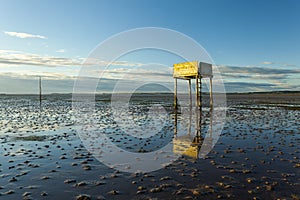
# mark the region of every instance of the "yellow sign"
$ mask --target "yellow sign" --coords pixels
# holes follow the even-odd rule
[[[196,61],[192,62],[187,62],[175,64],[174,65],[173,77],[181,77],[196,76],[198,73],[198,62]]]

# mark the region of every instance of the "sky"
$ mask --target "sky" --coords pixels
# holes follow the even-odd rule
[[[1,0],[0,5],[0,93],[38,93],[38,77],[42,75],[43,83],[43,92],[48,93],[69,93],[73,91],[74,82],[83,67],[90,67],[83,64],[99,44],[118,33],[132,29],[147,27],[158,27],[174,30],[184,34],[199,43],[209,54],[214,62],[214,67],[218,68],[222,76],[226,92],[251,92],[285,90],[300,91],[300,65],[300,11],[300,2],[296,0],[256,0],[250,1],[228,0],[184,1],[170,0],[129,0],[125,1],[109,0],[91,0],[87,1],[71,0],[30,0],[26,1],[18,0]],[[178,56],[158,50],[144,49],[123,55],[113,62],[102,77],[97,92],[112,92],[117,81],[122,84],[137,83],[134,87],[141,86],[149,81],[158,85],[162,83],[172,86],[172,64],[182,60]],[[108,61],[100,56],[97,62],[92,65],[106,65]],[[96,73],[92,78],[98,78]]]

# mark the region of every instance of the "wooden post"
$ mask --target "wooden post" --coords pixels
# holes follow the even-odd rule
[[[199,81],[199,112],[198,110],[199,114],[199,123],[198,121],[199,125],[199,129],[200,127],[199,132],[199,137],[203,136],[202,135],[202,78],[200,74]]]
[[[41,81],[41,77],[39,77],[39,94],[40,108],[42,104],[42,90]]]
[[[196,109],[199,109],[199,81],[198,83],[199,79],[198,81],[198,76],[196,76]]]
[[[195,109],[196,115],[196,135],[199,135],[199,128],[200,130],[199,125],[200,125],[199,122],[199,112],[198,108]]]
[[[201,125],[202,119],[202,114],[200,109],[196,109],[195,112],[196,110],[196,136],[197,138],[201,137],[202,133],[202,123]]]
[[[177,120],[178,116],[176,115],[178,115],[177,111],[178,107],[177,102],[177,78],[174,78],[174,138],[178,137],[177,136]]]
[[[177,104],[177,78],[174,78],[174,107],[177,112],[178,105]]]
[[[177,109],[175,109],[174,116],[174,139],[177,135],[177,121],[178,117],[177,114],[178,116]]]
[[[212,77],[210,77],[210,106],[212,109],[213,105],[213,101],[212,88],[213,90],[212,85]]]
[[[190,103],[189,110],[189,118],[188,131],[188,135],[192,134],[191,133],[192,118],[192,106]]]
[[[210,137],[212,137],[212,130],[213,132],[212,128],[213,124],[212,125],[213,121],[213,110],[211,106],[210,111]]]
[[[200,75],[199,82],[199,107],[202,112],[202,78]]]
[[[189,87],[189,106],[192,107],[192,101],[191,88],[191,79],[188,79]]]

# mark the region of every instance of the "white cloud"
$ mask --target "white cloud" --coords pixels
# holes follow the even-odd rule
[[[67,51],[64,49],[60,49],[55,52],[59,53],[65,53]]]
[[[46,37],[41,35],[37,35],[26,33],[21,32],[17,32],[3,31],[5,34],[13,37],[16,37],[24,39],[25,38],[33,38],[46,39]]]
[[[281,66],[288,67],[294,67],[298,66],[294,64],[290,64],[286,63]]]
[[[262,64],[266,65],[270,65],[275,63],[269,61],[265,61],[263,62],[262,63]]]
[[[93,74],[102,74],[102,78],[107,78],[121,80],[143,81],[152,82],[173,82],[172,70],[168,69],[170,68],[165,68],[159,69],[153,64],[154,65],[149,65],[145,67],[141,68],[137,68],[131,69],[127,68],[107,69],[103,71],[99,71]]]

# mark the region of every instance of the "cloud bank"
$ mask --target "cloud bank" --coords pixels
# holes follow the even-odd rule
[[[50,67],[65,66],[69,67],[72,66],[101,66],[103,67],[109,65],[119,66],[134,67],[139,67],[143,65],[142,63],[138,63],[125,61],[120,61],[110,62],[103,60],[92,58],[84,59],[86,58],[78,58],[58,57],[52,56],[42,55],[27,53],[19,51],[7,50],[0,50],[0,64],[19,66],[29,65],[32,66]]]
[[[96,78],[101,76],[100,86],[98,88],[99,92],[108,92],[113,90],[114,86],[117,82],[124,84],[124,88],[128,85],[136,85],[145,82],[150,82],[160,84],[168,84],[171,88],[173,87],[172,66],[160,64],[149,64],[136,62],[122,61],[118,61],[110,62],[103,60],[92,58],[87,59],[83,58],[53,57],[55,56],[40,55],[9,50],[0,50],[0,85],[5,86],[0,89],[0,93],[7,92],[4,88],[12,88],[11,93],[31,93],[29,89],[31,87],[36,88],[36,81],[39,76],[43,77],[46,92],[72,92],[72,87],[78,75],[79,67],[87,67],[88,73],[84,75],[88,78]],[[213,68],[218,68],[223,78],[225,86],[227,92],[271,91],[276,90],[300,90],[298,81],[300,78],[300,69],[293,65],[284,67],[276,66],[239,66],[217,65]],[[180,87],[186,89],[187,85],[187,81],[180,81]],[[27,84],[27,89],[22,88]],[[160,88],[152,88],[155,90]]]

